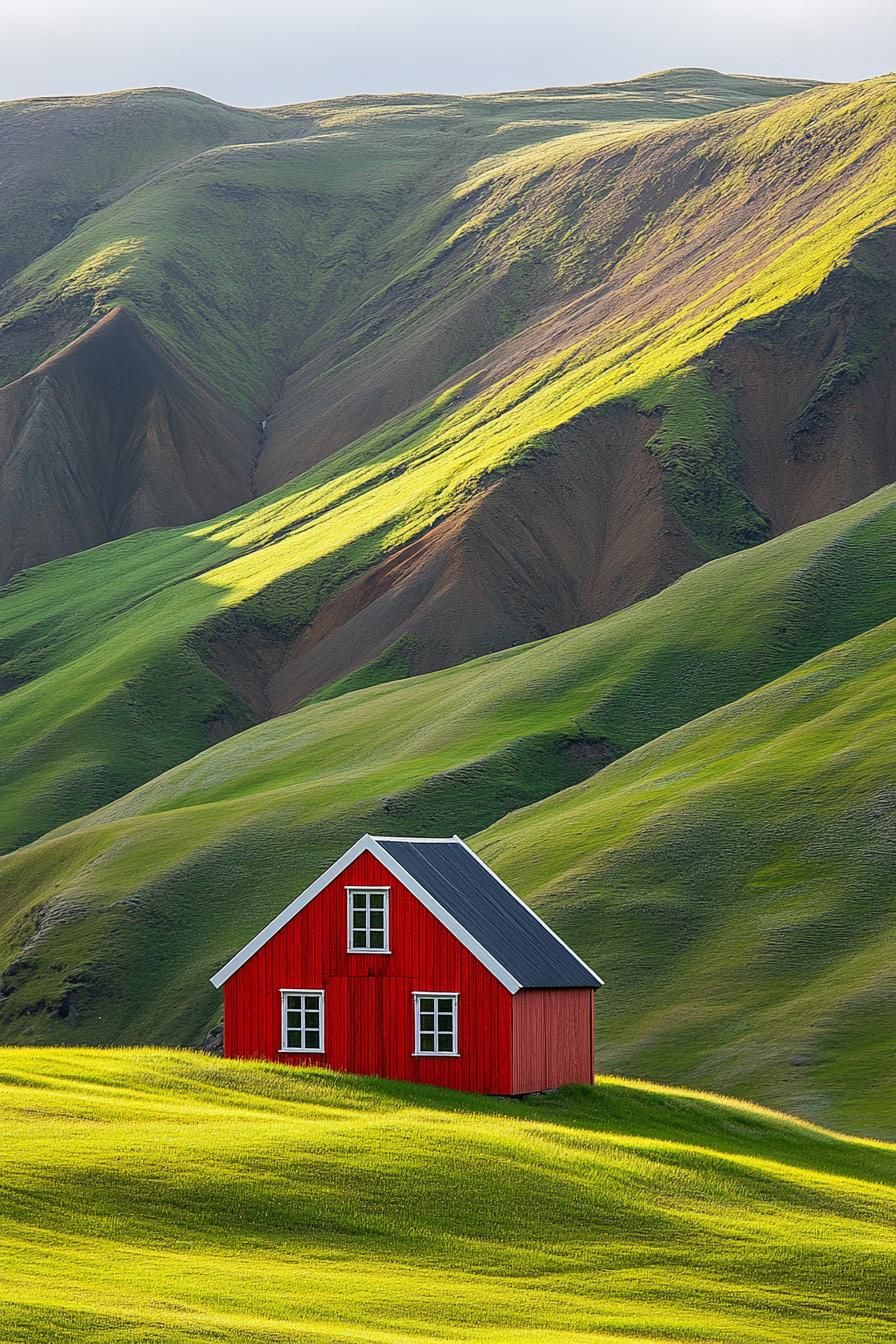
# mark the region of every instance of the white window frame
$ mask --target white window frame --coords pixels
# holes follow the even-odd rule
[[[414,1056],[425,1058],[459,1058],[458,1039],[458,1000],[460,995],[456,992],[434,991],[414,991],[413,995],[414,1005]],[[450,1000],[452,1004],[452,1036],[454,1048],[450,1051],[441,1051],[437,1049],[425,1051],[420,1048],[420,1000],[428,998],[439,1000]],[[438,1044],[438,1007],[435,1014],[435,1043]]]
[[[347,949],[349,953],[360,955],[390,955],[390,950],[389,924],[390,886],[357,885],[346,887],[347,931]],[[383,896],[384,929],[384,948],[353,947],[353,897],[359,894],[374,894]],[[370,932],[370,908],[368,904],[365,932],[369,942]]]
[[[325,1050],[325,997],[323,989],[302,989],[291,988],[280,990],[281,1004],[281,1040],[280,1053],[313,1054],[323,1054]],[[297,1047],[288,1045],[287,1026],[287,1007],[289,995],[298,995],[317,998],[319,1003],[320,1037],[320,1045],[316,1048]],[[302,1036],[304,1040],[304,1005],[303,1003],[302,1020]]]

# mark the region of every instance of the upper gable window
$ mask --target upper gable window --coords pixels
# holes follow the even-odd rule
[[[388,909],[389,888],[348,888],[348,951],[355,952],[389,953]]]

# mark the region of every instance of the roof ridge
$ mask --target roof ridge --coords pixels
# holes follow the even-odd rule
[[[367,838],[380,842],[387,841],[419,844],[420,843],[455,843],[465,844],[457,834],[449,837],[426,837],[399,835],[371,835]]]

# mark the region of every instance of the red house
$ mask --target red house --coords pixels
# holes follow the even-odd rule
[[[462,840],[372,837],[364,836],[290,904],[211,979],[224,990],[224,1052],[228,1057],[257,1058],[296,1064],[323,1064],[333,1069],[493,1094],[522,1094],[571,1083],[593,1082],[593,999],[601,980]]]

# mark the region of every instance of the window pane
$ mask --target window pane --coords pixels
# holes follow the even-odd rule
[[[421,1014],[424,1013],[433,1013],[435,1009],[435,1003],[433,998],[427,997],[421,997],[418,1001]]]
[[[356,911],[364,911],[366,904],[366,894],[363,892],[353,892],[351,897],[353,910]]]
[[[288,1048],[292,1049],[301,1047],[301,1033],[296,1029],[288,1029],[286,1034],[287,1038],[286,1043]]]
[[[312,1028],[315,1029],[319,1028],[320,1024],[319,1017],[319,1013],[316,1009],[307,1011],[305,1017],[305,1025],[306,1029]]]
[[[287,1009],[293,1011],[299,1010],[301,1006],[301,995],[286,995]]]
[[[384,897],[383,893],[371,892],[368,897],[368,903],[371,910],[380,911],[384,910]]]
[[[372,930],[370,934],[369,943],[369,947],[376,949],[384,949],[385,943],[384,935],[382,931]]]
[[[366,913],[362,910],[353,912],[353,927],[362,929],[366,927]]]
[[[355,930],[352,931],[352,935],[351,944],[352,948],[362,949],[366,947],[367,934],[365,929]]]
[[[453,1034],[449,1033],[440,1033],[438,1037],[438,1047],[440,1052],[450,1053],[453,1052]]]
[[[384,911],[370,911],[369,924],[371,928],[382,929],[385,927],[384,918]]]
[[[434,1015],[430,1014],[421,1013],[419,1018],[420,1030],[434,1032],[436,1028]]]
[[[425,1032],[421,1031],[420,1036],[420,1052],[433,1053],[435,1049],[435,1036],[430,1032]]]
[[[320,1047],[320,1032],[316,1029],[311,1030],[306,1030],[305,1037],[305,1048],[311,1050],[318,1050]]]

